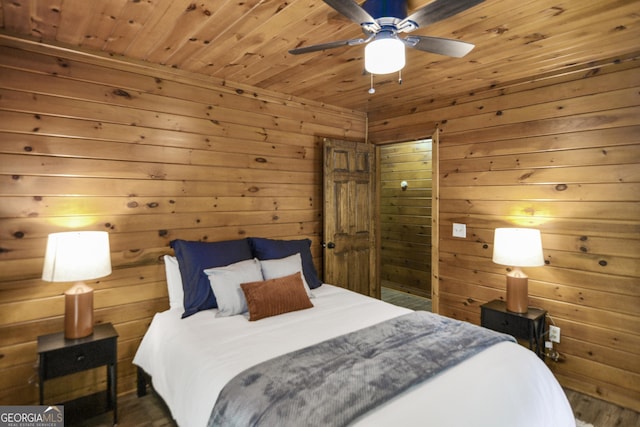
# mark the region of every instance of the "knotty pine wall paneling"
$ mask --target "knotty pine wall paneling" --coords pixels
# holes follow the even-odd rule
[[[548,310],[551,321],[561,328],[561,343],[555,346],[562,356],[560,363],[547,362],[563,386],[636,410],[640,410],[640,67],[637,55],[625,59],[615,58],[585,67],[575,67],[565,72],[461,96],[397,114],[378,115],[370,121],[370,138],[378,142],[419,137],[431,126],[440,128],[439,163],[440,224],[438,293],[439,313],[479,324],[481,304],[497,298],[505,299],[505,267],[491,262],[494,228],[521,226],[541,229],[546,266],[528,269],[530,304]],[[451,238],[452,222],[467,224],[467,239]]]
[[[432,171],[431,140],[420,140],[384,145],[380,147],[380,218],[381,250],[380,254],[381,278],[386,286],[418,295],[431,298],[431,193]],[[402,181],[408,182],[405,190],[401,186]]]
[[[366,119],[363,114],[212,79],[206,79],[175,70],[66,50],[0,36],[0,378],[0,405],[37,403],[36,336],[63,330],[63,293],[71,284],[43,282],[40,278],[47,234],[67,230],[107,230],[110,234],[113,274],[88,283],[95,289],[95,321],[113,323],[118,331],[118,392],[124,393],[135,389],[135,370],[131,361],[154,313],[169,308],[162,255],[170,253],[169,242],[174,238],[215,241],[255,236],[278,238],[311,238],[316,265],[321,273],[322,192],[322,149],[316,142],[317,135],[364,140]],[[70,390],[64,379],[49,381],[45,390],[48,401],[62,401],[105,387],[104,369],[77,375]]]

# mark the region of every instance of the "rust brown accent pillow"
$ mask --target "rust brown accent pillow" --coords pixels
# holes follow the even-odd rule
[[[242,289],[246,299],[249,312],[249,320],[253,321],[289,312],[310,308],[313,306],[305,290],[300,271],[291,275],[262,281],[244,283],[240,285]]]

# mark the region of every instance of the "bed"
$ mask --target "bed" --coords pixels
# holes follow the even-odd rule
[[[132,362],[150,376],[153,387],[166,403],[179,426],[207,426],[220,406],[216,402],[242,374],[286,357],[353,335],[415,315],[473,329],[473,336],[481,336],[483,328],[428,313],[418,313],[329,284],[322,284],[309,268],[309,241],[275,241],[249,238],[244,241],[225,242],[206,254],[200,253],[207,243],[171,242],[177,256],[165,256],[170,309],[155,315]],[[547,367],[534,353],[509,339],[499,341],[409,387],[348,421],[349,426],[419,426],[575,426],[575,420],[564,392]],[[255,310],[255,297],[269,299],[272,291],[287,282],[295,283],[291,287],[305,304],[299,308],[276,307],[276,314],[264,313],[264,307]],[[280,416],[277,426],[313,425],[310,418]],[[216,425],[274,425],[267,422],[221,422]],[[331,417],[331,421],[315,425],[344,425]],[[298,389],[307,389],[304,383],[286,394],[295,394]],[[243,290],[260,289],[256,296]],[[439,338],[437,347],[442,347],[447,340]],[[252,407],[251,400],[236,406]],[[359,393],[362,400],[369,399],[368,393]],[[192,288],[195,282],[200,281],[198,292]],[[305,382],[318,377],[312,374]],[[202,302],[212,297],[217,301]],[[281,296],[274,300],[277,307]]]

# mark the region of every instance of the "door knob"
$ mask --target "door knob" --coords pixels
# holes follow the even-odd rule
[[[326,246],[328,249],[332,249],[335,248],[335,243],[331,242],[328,242]]]

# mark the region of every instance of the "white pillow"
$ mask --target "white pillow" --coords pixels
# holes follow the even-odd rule
[[[304,276],[302,265],[302,259],[300,253],[295,254],[284,258],[267,260],[260,260],[261,269],[264,280],[269,280],[291,275],[297,272],[301,273],[303,283],[306,291],[309,298],[313,298],[314,296],[309,287]]]
[[[178,262],[176,256],[164,255],[165,272],[167,283],[170,308],[178,308],[183,309],[184,301],[184,294],[181,275]]]
[[[248,311],[247,303],[243,292],[240,286],[243,283],[259,281],[263,281],[260,263],[257,259],[251,259],[238,262],[227,266],[207,269],[203,271],[208,277],[212,289],[217,300],[218,310],[217,317],[222,317],[231,316],[244,313]]]

